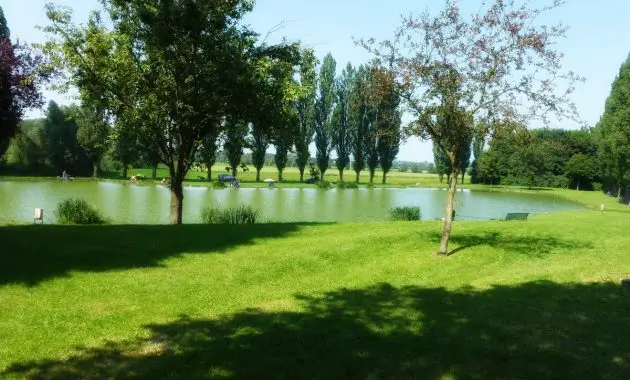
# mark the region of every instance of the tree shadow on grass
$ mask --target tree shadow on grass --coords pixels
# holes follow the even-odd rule
[[[33,226],[14,226],[0,227],[0,241],[2,245],[0,252],[0,286],[9,283],[20,283],[30,285],[35,285],[44,280],[65,275],[72,271],[92,271],[96,272],[143,267],[159,266],[162,260],[185,253],[216,254],[237,246],[251,244],[258,238],[282,238],[297,232],[310,223],[269,223],[271,224],[233,225],[117,225],[95,226],[63,226],[55,225]]]
[[[450,251],[448,255],[453,255],[461,252],[469,248],[483,246],[502,249],[509,252],[540,258],[559,251],[570,251],[574,249],[586,249],[593,248],[592,243],[583,241],[562,239],[552,236],[543,236],[539,235],[531,236],[514,236],[509,234],[493,231],[482,234],[474,234],[458,233],[450,237],[449,242],[458,246]],[[435,232],[430,235],[431,241],[439,244],[440,238],[440,234]]]
[[[190,379],[232,378],[237,379],[378,379],[382,378],[531,379],[561,378],[574,379],[622,379],[630,374],[630,292],[613,284],[558,284],[550,282],[535,282],[512,286],[498,286],[481,292],[468,289],[450,291],[442,288],[396,287],[386,284],[355,290],[343,289],[319,296],[299,296],[304,312],[269,312],[250,310],[215,320],[198,320],[185,317],[168,324],[146,326],[150,336],[144,339],[108,343],[98,348],[78,348],[74,355],[66,359],[12,364],[3,374],[34,379],[99,379],[103,378]]]

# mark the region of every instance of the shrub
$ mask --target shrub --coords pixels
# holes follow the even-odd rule
[[[57,222],[61,224],[105,224],[107,221],[96,208],[83,199],[77,198],[72,198],[60,202],[57,206],[56,214]]]
[[[202,222],[206,224],[251,224],[255,223],[259,216],[259,212],[248,205],[243,205],[233,208],[227,208],[223,209],[216,205],[215,206],[206,208],[202,210],[201,215]]]
[[[228,185],[224,182],[217,180],[213,182],[212,185],[213,188],[226,188],[227,186]]]
[[[322,180],[324,181],[317,181],[316,183],[319,188],[326,189],[330,189],[332,186],[331,182],[326,180]]]
[[[401,206],[390,209],[390,220],[395,221],[416,221],[421,220],[421,211],[420,207],[399,207]]]
[[[340,189],[356,189],[359,187],[357,183],[355,182],[347,182],[342,180],[337,183],[337,187]]]
[[[592,184],[593,190],[599,192],[603,191],[603,187],[602,183],[597,182],[593,182]]]

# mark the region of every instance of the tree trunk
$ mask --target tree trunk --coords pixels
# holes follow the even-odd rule
[[[369,183],[372,184],[374,183],[375,170],[374,168],[370,168],[370,178]]]
[[[261,168],[256,168],[256,182],[260,182],[260,174]]]
[[[126,179],[128,175],[128,169],[126,165],[124,165],[122,171],[123,169],[122,174],[123,178]]]
[[[579,191],[580,185],[580,180],[578,177],[577,182],[576,192],[577,191]]]
[[[183,190],[182,179],[175,177],[171,179],[171,190],[170,213],[170,224],[182,224],[182,218],[183,194]]]
[[[99,168],[97,163],[94,163],[93,166],[93,178],[98,178],[99,176]]]
[[[618,191],[617,198],[620,200],[622,200],[622,188],[621,184],[618,184]]]
[[[445,216],[443,224],[443,229],[439,249],[437,253],[439,255],[448,255],[448,245],[451,233],[452,227],[454,206],[454,202],[456,191],[458,179],[458,173],[454,172],[449,185],[446,205],[445,210]]]
[[[283,169],[278,169],[278,181],[281,182],[283,181]]]
[[[462,173],[461,180],[461,184],[464,185],[465,173],[465,169]]]
[[[343,169],[339,169],[339,175],[340,181],[343,181],[343,175],[344,171]]]
[[[386,184],[387,172],[383,171],[382,180],[382,184],[384,185]]]
[[[360,180],[360,171],[357,171],[356,174],[356,183],[359,184]]]
[[[236,178],[237,174],[237,168],[236,166],[232,166],[232,176]]]
[[[320,174],[321,178],[320,179],[322,186],[324,185],[325,181],[324,177],[325,175],[326,170],[323,170],[323,172],[320,168]]]
[[[207,181],[210,182],[212,181],[212,165],[210,163],[206,163],[207,171]]]
[[[152,179],[155,180],[157,179],[157,165],[153,165],[152,168]]]
[[[304,167],[300,167],[299,169],[300,175],[300,182],[304,182]]]
[[[442,174],[438,174],[440,183],[443,183],[443,179],[444,175]]]

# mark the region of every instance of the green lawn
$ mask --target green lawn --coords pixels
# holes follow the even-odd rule
[[[630,277],[630,207],[618,205],[601,194],[552,190],[596,208],[605,202],[605,213],[591,210],[538,215],[525,222],[456,222],[452,241],[455,254],[445,259],[432,255],[440,236],[438,221],[331,224],[266,224],[247,226],[10,226],[0,227],[0,377],[86,379],[118,378],[177,379],[208,378],[360,378],[486,379],[515,378],[623,379],[630,375],[630,290],[619,287],[619,278]]]

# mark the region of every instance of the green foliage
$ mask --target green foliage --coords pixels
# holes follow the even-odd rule
[[[361,65],[356,71],[351,88],[350,97],[350,116],[352,135],[352,145],[353,167],[358,179],[361,171],[366,167],[367,145],[370,119],[369,121],[368,114],[370,106],[369,99],[369,87],[370,73],[368,69],[365,65]]]
[[[248,127],[246,123],[239,121],[228,124],[227,128],[226,137],[224,143],[224,147],[230,166],[233,177],[237,175],[237,171],[240,164],[244,149],[247,145]]]
[[[421,220],[421,211],[420,207],[402,206],[398,206],[393,208],[389,212],[389,220],[396,221],[417,221]]]
[[[340,180],[342,181],[337,182],[336,186],[340,189],[358,189],[359,187],[357,183],[352,181],[346,181]]]
[[[213,182],[212,183],[212,187],[215,188],[220,189],[228,187],[226,186],[228,185],[224,182],[218,180]]]
[[[313,139],[315,128],[315,102],[317,87],[317,74],[316,69],[317,61],[312,50],[308,49],[303,51],[299,67],[299,95],[295,103],[295,107],[297,112],[298,122],[297,130],[295,132],[296,164],[300,171],[300,180],[303,180],[303,174],[306,167],[310,160],[310,154],[309,147]]]
[[[269,145],[269,139],[265,130],[257,124],[252,124],[252,126],[249,140],[249,144],[252,150],[251,155],[251,159],[252,163],[256,170],[256,181],[259,182],[260,180],[260,170],[265,166],[266,156],[266,152]]]
[[[255,223],[259,216],[259,212],[251,207],[251,206],[243,204],[234,208],[222,208],[217,205],[203,209],[201,213],[201,219],[204,224],[251,224]]]
[[[630,55],[621,67],[618,75],[613,82],[610,94],[606,101],[604,113],[595,129],[599,146],[599,159],[603,167],[603,175],[609,188],[616,190],[618,197],[622,198],[630,181],[630,123],[628,123],[628,115],[630,111]]]
[[[597,164],[593,158],[581,153],[573,155],[566,164],[565,171],[567,175],[576,185],[576,189],[579,190],[580,184],[595,178],[597,171]]]
[[[483,153],[480,160],[476,162],[477,168],[477,180],[483,183],[527,186],[556,187],[565,188],[569,186],[577,187],[580,181],[580,187],[586,187],[598,177],[596,166],[597,161],[595,139],[594,134],[583,131],[572,131],[556,129],[540,129],[519,133],[507,133],[495,136],[490,142],[488,150]],[[571,167],[567,167],[572,159]]]
[[[61,202],[57,205],[57,209],[55,213],[57,222],[60,224],[79,224],[83,225],[98,224],[106,224],[107,220],[102,215],[96,208],[83,199],[77,198],[71,198],[73,199],[68,199]]]
[[[433,141],[432,147],[433,145],[433,152],[435,168],[436,172],[439,176],[440,182],[443,182],[444,175],[450,178],[452,171],[452,166],[451,161],[441,147]]]
[[[88,109],[83,108],[76,117],[77,123],[79,127],[77,131],[77,139],[79,143],[84,148],[94,167],[93,177],[99,177],[100,164],[103,157],[109,147],[109,139],[111,131],[106,119],[104,111],[93,108]]]
[[[333,138],[332,123],[331,121],[336,97],[335,90],[335,81],[336,61],[329,52],[325,57],[319,72],[318,89],[315,106],[315,143],[317,151],[316,157],[321,176],[323,177],[329,165],[331,151]]]
[[[332,139],[332,147],[336,152],[336,167],[342,174],[350,162],[350,155],[352,151],[354,134],[353,131],[352,108],[351,101],[353,86],[355,79],[356,71],[349,62],[342,72],[340,77],[336,81],[336,93],[337,103],[333,112]]]
[[[319,180],[321,181],[317,181],[316,184],[319,188],[324,189],[328,189],[332,188],[333,184],[330,181],[326,180]]]

